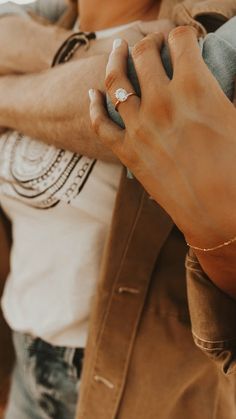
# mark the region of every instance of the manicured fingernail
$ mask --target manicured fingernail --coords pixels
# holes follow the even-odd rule
[[[113,51],[118,48],[121,44],[122,43],[122,39],[118,38],[113,41],[113,46],[112,51]]]
[[[90,100],[93,100],[95,96],[95,92],[94,89],[89,89],[88,93]]]

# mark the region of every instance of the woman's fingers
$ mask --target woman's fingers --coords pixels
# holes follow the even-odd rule
[[[112,102],[120,114],[126,125],[127,121],[129,125],[135,124],[140,104],[140,99],[135,93],[135,91],[132,85],[127,76],[127,69],[128,47],[127,43],[121,39],[116,39],[113,44],[113,49],[109,57],[109,58],[106,70],[106,77],[105,82],[107,91]],[[119,91],[117,89],[123,89],[129,94],[130,93],[134,95],[130,96],[125,100],[125,92]]]
[[[194,28],[190,26],[179,26],[171,31],[169,35],[168,40],[169,47],[173,68],[174,77],[178,77],[179,73],[182,77],[183,74],[192,73],[193,68],[196,68],[196,72],[200,64],[200,71],[204,67],[202,58],[201,51],[198,44],[197,34]]]
[[[124,135],[124,130],[119,127],[118,125],[111,121],[108,115],[104,105],[104,97],[100,91],[93,89],[89,89],[90,107],[90,116],[93,129],[98,136],[100,140],[104,142],[106,146],[108,146],[111,150],[116,149],[123,143]]]
[[[165,71],[161,58],[160,52],[163,46],[164,42],[164,35],[161,33],[154,33],[149,35],[137,43],[134,47],[132,51],[132,56],[140,84],[143,99],[153,96],[153,90],[163,89],[163,87],[169,83],[169,79]]]

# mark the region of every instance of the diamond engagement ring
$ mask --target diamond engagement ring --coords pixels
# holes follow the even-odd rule
[[[118,88],[115,92],[115,96],[117,100],[115,104],[115,109],[117,112],[119,104],[126,101],[130,96],[136,95],[136,93],[129,93],[123,88]]]

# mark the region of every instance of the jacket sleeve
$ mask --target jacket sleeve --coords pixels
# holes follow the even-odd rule
[[[5,321],[3,315],[1,308],[0,310],[0,407],[4,404],[6,400],[9,375],[11,371],[13,363],[13,348],[11,340],[11,334],[10,330]],[[6,278],[9,272],[10,266],[9,258],[10,254],[11,240],[11,227],[9,221],[7,220],[0,207],[0,296],[1,296]]]
[[[222,291],[216,287],[202,269],[193,251],[191,249],[186,259],[187,279],[187,284],[189,307],[192,326],[192,332],[195,343],[201,350],[215,362],[216,362],[224,374],[236,373],[236,301],[231,298]]]
[[[213,32],[219,28],[223,24],[234,16],[236,15],[236,0],[185,0],[180,2],[173,8],[172,17],[173,21],[178,25],[190,25],[196,28],[200,36],[205,36],[207,32]]]
[[[20,15],[24,17],[29,17],[28,12],[34,13],[53,22],[57,20],[62,14],[66,8],[66,2],[63,0],[37,0],[37,1],[27,5],[19,5],[12,2],[7,2],[1,5],[0,6],[0,16],[11,14],[15,14]]]

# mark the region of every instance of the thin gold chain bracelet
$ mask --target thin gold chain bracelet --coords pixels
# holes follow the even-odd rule
[[[236,242],[236,236],[229,240],[216,246],[209,248],[199,248],[201,247],[194,246],[189,243],[186,244],[194,250],[196,250],[204,252],[209,252],[222,248],[231,244],[235,242]]]

